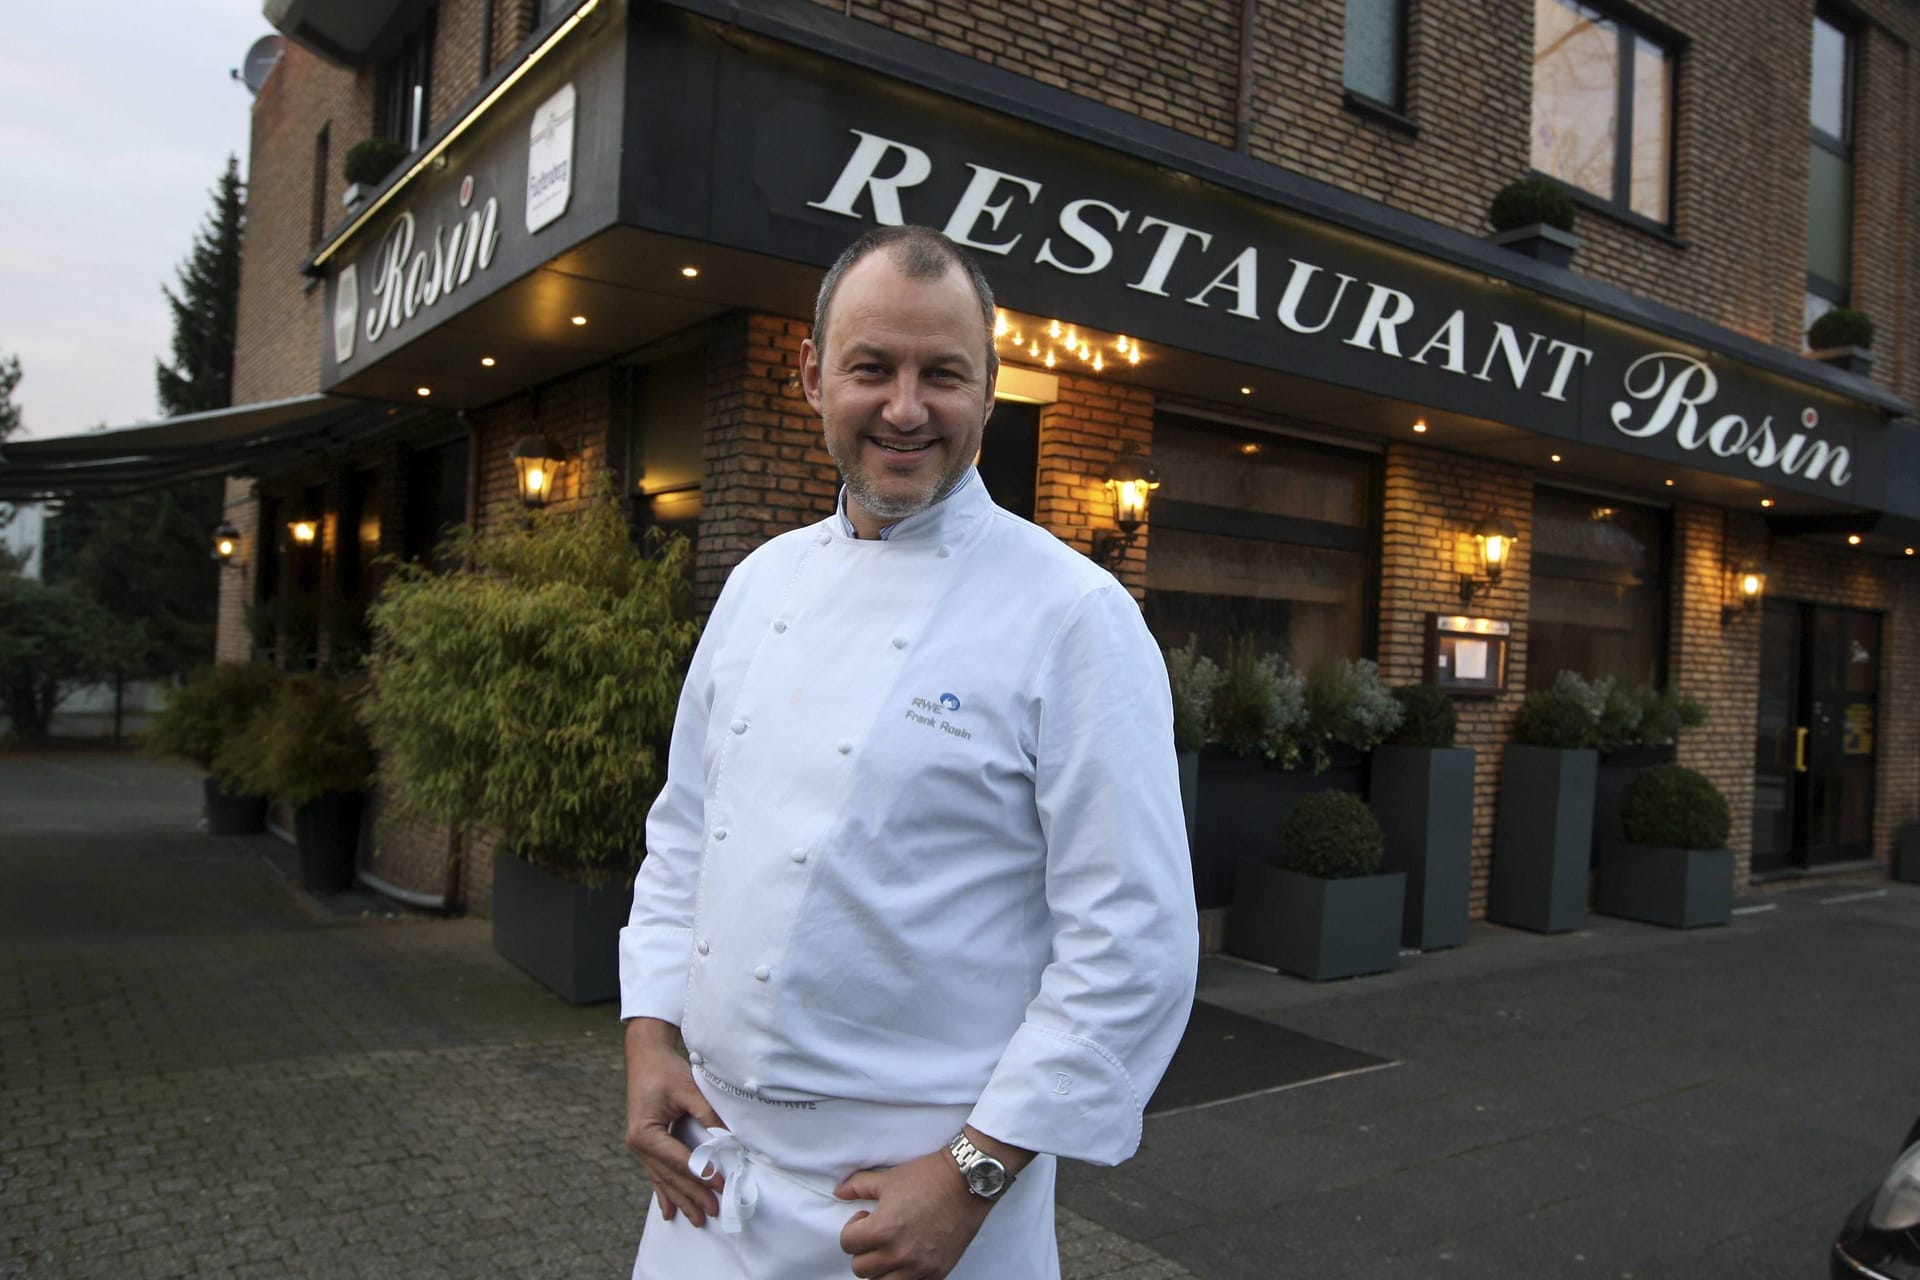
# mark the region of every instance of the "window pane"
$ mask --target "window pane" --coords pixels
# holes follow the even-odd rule
[[[1369,463],[1364,459],[1316,450],[1271,438],[1250,438],[1247,433],[1213,429],[1187,421],[1160,418],[1156,426],[1151,460],[1162,484],[1160,496],[1181,501],[1354,526],[1367,524]],[[1152,555],[1158,556],[1159,534],[1155,531]]]
[[[1362,553],[1311,548],[1294,544],[1228,537],[1155,526],[1150,535],[1145,616],[1150,629],[1163,646],[1179,645],[1196,635],[1201,652],[1220,658],[1230,637],[1250,634],[1258,652],[1275,651],[1303,670],[1323,658],[1362,656],[1365,634],[1366,557]]]
[[[1813,24],[1813,58],[1810,103],[1810,123],[1836,140],[1847,141],[1846,96],[1848,41],[1845,34],[1822,18],[1816,17]]]
[[[1616,26],[1588,8],[1562,0],[1535,0],[1535,32],[1531,162],[1535,169],[1608,199],[1615,198],[1615,149],[1619,100],[1619,38]]]
[[[1802,338],[1810,330],[1814,322],[1822,315],[1836,308],[1838,303],[1808,291],[1804,296]]]
[[[1644,39],[1636,37],[1635,46],[1631,196],[1631,211],[1663,223],[1668,220],[1668,201],[1671,63],[1666,51]]]
[[[1810,144],[1808,195],[1808,273],[1844,289],[1850,279],[1851,191],[1851,164],[1816,142]]]
[[[1401,106],[1400,0],[1346,0],[1345,85],[1352,92],[1396,108]]]
[[[1540,489],[1535,493],[1531,555],[1583,561],[1610,569],[1628,569],[1651,577],[1660,571],[1662,518],[1658,510],[1627,505],[1611,500],[1563,491]]]
[[[1656,681],[1659,675],[1661,640],[1664,630],[1659,590],[1649,587],[1631,587],[1535,575],[1531,588],[1527,689],[1549,688],[1558,672],[1568,669],[1591,679],[1611,676],[1629,685]]]

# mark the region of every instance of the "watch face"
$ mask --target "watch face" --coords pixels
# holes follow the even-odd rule
[[[992,1198],[1000,1194],[1007,1184],[1007,1175],[1004,1167],[1000,1162],[989,1157],[979,1159],[966,1170],[966,1178],[973,1193],[984,1198]]]

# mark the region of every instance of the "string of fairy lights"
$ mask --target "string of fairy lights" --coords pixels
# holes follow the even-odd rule
[[[1145,356],[1139,342],[1122,334],[1107,334],[1054,319],[1049,320],[1009,313],[1003,309],[997,311],[994,331],[996,347],[1001,356],[1033,361],[1050,370],[1072,362],[1099,374],[1111,366],[1137,367]]]

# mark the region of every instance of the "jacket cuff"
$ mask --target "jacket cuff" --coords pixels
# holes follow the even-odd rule
[[[657,1018],[679,1027],[684,1015],[691,950],[691,928],[628,925],[619,934],[619,961],[622,1021],[637,1017]]]
[[[981,1133],[1018,1147],[1102,1165],[1116,1165],[1133,1155],[1140,1142],[1144,1101],[1138,1097],[1129,1073],[1113,1055],[1093,1041],[1025,1022],[1010,1041],[968,1122]]]

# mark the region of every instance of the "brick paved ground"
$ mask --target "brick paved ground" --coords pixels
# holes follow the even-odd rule
[[[569,1008],[494,955],[482,921],[340,916],[303,900],[268,863],[273,837],[211,838],[196,831],[198,777],[184,769],[99,750],[47,755],[0,755],[0,1277],[578,1277],[626,1275],[644,1209],[647,1181],[620,1141],[621,1079],[617,1022],[610,1007]],[[1062,1212],[1063,1272],[1074,1280],[1160,1280],[1189,1274],[1108,1230]]]

